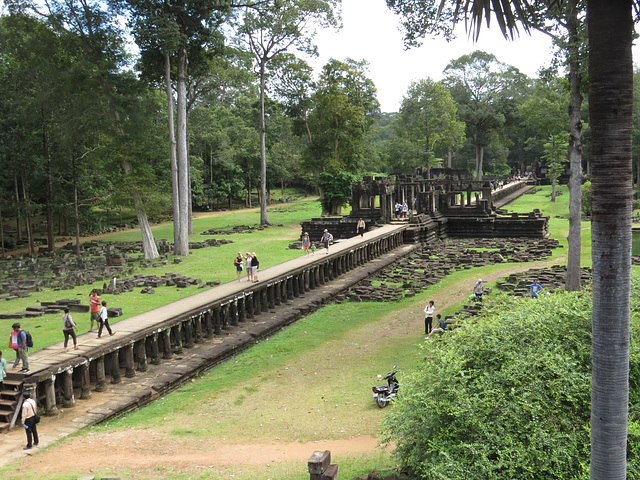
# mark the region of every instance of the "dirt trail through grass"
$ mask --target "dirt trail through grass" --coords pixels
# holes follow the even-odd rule
[[[314,406],[296,405],[291,393],[275,393],[275,380],[270,379],[271,385],[257,385],[266,402],[273,402],[272,418],[259,419],[259,430],[264,426],[266,433],[248,432],[249,438],[261,440],[270,437],[272,441],[247,441],[247,434],[238,428],[237,434],[219,438],[200,434],[176,434],[159,425],[104,431],[97,429],[87,435],[74,437],[25,459],[15,472],[21,471],[39,475],[77,471],[90,472],[96,469],[129,469],[149,474],[159,466],[178,469],[182,473],[196,469],[232,466],[239,469],[243,466],[270,465],[282,462],[305,462],[314,450],[330,450],[333,456],[371,452],[378,448],[375,433],[379,427],[374,421],[369,432],[355,432],[345,425],[332,427],[330,418],[326,419],[327,431],[318,433],[316,441],[290,441],[283,430],[282,441],[277,437],[279,416],[283,415],[286,428],[291,424],[290,416],[311,414]],[[415,337],[417,342],[422,341],[424,300],[419,300],[404,308],[392,312],[374,325],[369,325],[349,331],[346,338],[329,342],[318,349],[297,356],[289,372],[282,372],[284,384],[296,385],[296,375],[313,375],[314,365],[323,370],[323,378],[317,379],[331,389],[331,383],[323,379],[355,373],[342,371],[343,359],[354,354],[361,356],[363,362],[369,362],[377,349],[383,348],[389,334]],[[436,299],[438,311],[462,301],[469,295],[472,285],[466,280],[439,292]],[[204,405],[193,399],[193,416],[202,415],[201,427],[206,428],[217,417],[199,413],[199,409],[219,409],[241,421],[252,412],[246,412],[239,405],[237,410],[226,411],[224,405]],[[506,265],[501,269],[482,276],[486,283],[513,273],[563,262],[561,258],[551,261],[520,265]],[[352,408],[352,415],[381,417],[370,398],[364,405],[346,401],[344,405],[335,404],[335,408]],[[358,391],[362,399],[367,398],[370,393]],[[381,370],[389,366],[375,365]],[[160,475],[154,478],[171,478]],[[46,422],[42,430],[46,434]]]

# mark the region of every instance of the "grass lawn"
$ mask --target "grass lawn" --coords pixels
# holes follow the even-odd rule
[[[420,346],[425,342],[422,332],[422,309],[427,300],[434,298],[438,307],[442,299],[456,291],[469,291],[480,274],[484,279],[507,266],[493,265],[453,273],[413,298],[394,303],[356,303],[332,304],[303,319],[149,406],[103,425],[88,429],[49,448],[62,455],[90,440],[115,446],[122,442],[151,437],[158,440],[155,449],[160,450],[166,445],[176,445],[176,452],[207,452],[209,447],[223,443],[235,445],[270,445],[289,442],[317,442],[315,449],[324,450],[323,441],[376,436],[386,411],[378,409],[372,399],[371,386],[380,382],[375,374],[386,374],[396,363],[403,371],[411,371],[421,362],[436,362]],[[286,245],[299,235],[298,221],[317,215],[317,202],[311,202],[294,211],[274,212],[269,220],[284,224],[256,234],[234,236],[234,244],[223,247],[197,250],[173,270],[187,275],[230,280],[234,278],[232,260],[237,251],[251,249],[267,265],[298,256],[300,252],[286,249]],[[264,465],[240,465],[211,467],[203,471],[190,464],[167,466],[159,459],[156,467],[135,469],[126,466],[105,470],[97,460],[91,475],[118,476],[124,479],[185,479],[290,480],[306,478],[306,465],[296,462],[271,463],[266,471]],[[551,189],[544,186],[538,194],[525,196],[509,207],[510,211],[525,212],[537,207],[550,217],[550,231],[565,247],[554,251],[554,258],[566,256],[568,191],[554,205],[545,196]],[[394,466],[394,460],[387,451],[376,449],[368,452],[333,456],[333,462],[340,464],[340,478],[348,479],[375,469],[384,470]],[[127,314],[174,300],[176,295],[195,293],[163,287],[162,294],[144,298],[136,293],[108,299],[112,305],[126,305]],[[88,473],[71,465],[66,475],[31,473],[27,459],[0,469],[0,478],[41,479],[75,478]],[[218,226],[255,222],[235,213],[198,221],[197,232]],[[465,300],[458,300],[445,309],[438,308],[438,312],[447,315],[460,309]],[[59,319],[55,318],[55,334],[59,342]],[[589,252],[583,252],[583,261],[590,258]],[[211,277],[195,272],[210,272]],[[148,455],[157,454],[150,448]]]
[[[235,225],[248,225],[257,226],[259,222],[259,211],[218,213],[206,217],[194,218],[193,223],[194,234],[190,236],[190,241],[201,241],[209,238],[230,239],[233,243],[220,246],[193,250],[180,264],[173,264],[173,256],[169,257],[169,264],[162,267],[143,268],[136,262],[136,273],[161,275],[167,272],[179,273],[194,278],[199,278],[204,281],[219,280],[224,283],[237,278],[233,261],[239,251],[256,252],[262,269],[299,256],[302,252],[288,248],[289,244],[298,239],[301,231],[299,222],[321,214],[320,202],[313,198],[299,203],[273,206],[269,210],[269,220],[275,225],[261,230],[256,230],[251,233],[215,236],[201,235],[204,231],[214,228],[228,229]],[[175,287],[160,286],[154,295],[141,294],[139,289],[120,295],[104,295],[100,298],[107,301],[109,307],[121,307],[125,315],[112,319],[111,324],[168,303],[202,291],[193,286],[180,290]],[[38,305],[40,301],[53,301],[64,298],[77,299],[88,304],[89,294],[93,288],[103,288],[104,281],[67,290],[56,291],[49,289],[34,293],[30,297],[0,302],[0,313],[11,313],[23,311],[29,306]],[[61,315],[49,314],[36,318],[20,320],[21,325],[33,335],[36,350],[63,340]],[[131,241],[140,240],[140,230],[123,232],[104,239],[110,241]],[[173,225],[162,225],[153,228],[155,239],[173,239]],[[75,313],[73,317],[82,333],[89,329],[89,314]],[[0,332],[6,332],[7,343],[12,324],[17,320],[1,319]]]

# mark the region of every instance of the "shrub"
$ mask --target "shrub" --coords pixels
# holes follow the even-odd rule
[[[418,478],[481,480],[489,479],[569,479],[588,478],[589,447],[591,358],[591,296],[583,293],[558,293],[533,302],[505,298],[485,311],[482,316],[423,346],[424,364],[402,382],[402,396],[385,421],[384,440],[396,443],[395,453],[405,468]],[[637,341],[632,341],[631,362],[632,405],[637,405],[640,364]],[[640,439],[640,421],[632,408],[629,441]],[[640,452],[637,443],[630,451],[629,472],[637,471],[637,456]],[[636,327],[632,338],[638,339]]]

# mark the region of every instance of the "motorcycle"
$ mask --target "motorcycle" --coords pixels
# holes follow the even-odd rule
[[[384,384],[372,387],[374,400],[380,409],[386,407],[391,400],[397,397],[399,388],[399,383],[396,377],[397,370],[394,364],[393,371],[387,374],[386,376],[378,375],[378,378],[382,378],[387,381],[387,385]]]

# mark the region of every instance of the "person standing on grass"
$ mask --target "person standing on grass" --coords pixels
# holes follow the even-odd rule
[[[76,332],[79,329],[73,320],[69,308],[65,308],[63,316],[63,324],[64,346],[65,352],[68,352],[68,342],[70,335],[73,340],[74,350],[78,350]]]
[[[7,374],[7,364],[6,359],[2,357],[2,351],[0,351],[0,392],[2,391],[4,378]]]
[[[539,284],[537,279],[530,285],[531,293],[531,298],[536,299],[538,298],[538,295],[542,288],[543,287]]]
[[[243,257],[241,253],[242,252],[238,252],[238,255],[234,261],[234,266],[236,267],[238,282],[241,282],[241,276],[243,268]]]
[[[90,328],[89,332],[93,332],[94,320],[97,324],[100,308],[100,299],[97,290],[93,289],[90,295]]]
[[[31,449],[34,445],[38,446],[39,442],[36,423],[37,407],[35,400],[31,398],[29,392],[23,392],[23,399],[21,421],[25,429],[27,437],[27,445],[22,449],[25,450]]]
[[[431,331],[433,318],[435,311],[434,301],[429,301],[428,305],[424,308],[425,318],[425,335],[429,335]]]
[[[102,338],[101,337],[103,326],[104,326],[112,337],[116,332],[112,331],[108,322],[108,318],[107,303],[106,301],[102,301],[102,306],[99,313],[99,317],[98,321],[99,325],[98,334],[98,338]]]
[[[310,253],[310,249],[311,245],[310,238],[308,232],[304,232],[302,239],[302,246],[304,254],[304,256],[308,256]]]
[[[363,218],[360,218],[357,224],[357,228],[356,233],[363,237],[364,232],[366,227]]]
[[[259,262],[255,252],[252,252],[252,264],[251,262],[252,268],[252,274],[253,282],[256,283],[259,281],[258,278],[258,274]]]
[[[20,323],[14,323],[12,326],[13,330],[17,333],[18,348],[19,356],[22,362],[23,367],[19,372],[25,373],[29,371],[29,363],[28,354],[27,337],[26,332],[22,329]]]
[[[20,359],[18,341],[17,336],[18,338],[18,333],[14,330],[12,330],[10,336],[9,345],[10,349],[11,347],[15,352],[16,357],[12,367],[13,369],[17,368],[18,364],[20,363]]]

